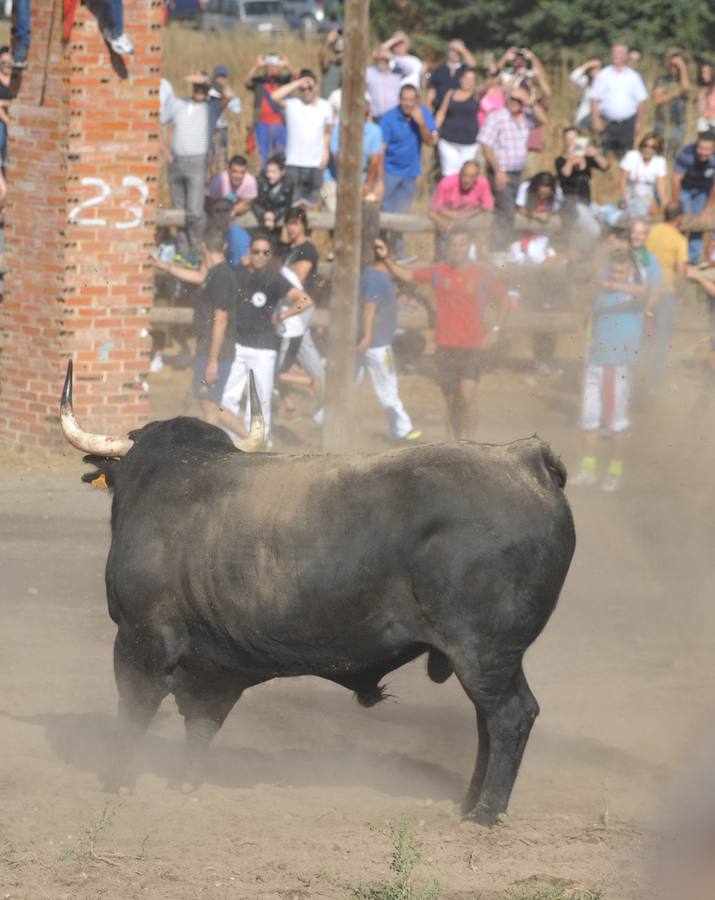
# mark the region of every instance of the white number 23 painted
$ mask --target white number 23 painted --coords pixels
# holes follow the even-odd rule
[[[103,227],[107,225],[106,219],[99,217],[90,217],[82,216],[82,212],[93,207],[100,207],[112,193],[111,187],[102,179],[93,177],[82,177],[81,182],[82,187],[96,187],[97,193],[83,201],[71,209],[68,216],[68,221],[81,225],[92,225]],[[139,227],[142,220],[142,211],[148,197],[148,188],[143,179],[137,176],[127,175],[122,180],[122,187],[136,190],[139,195],[136,202],[125,200],[121,202],[121,207],[131,214],[131,218],[126,221],[114,223],[114,227],[118,230],[125,230]]]

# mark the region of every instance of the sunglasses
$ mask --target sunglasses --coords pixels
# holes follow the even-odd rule
[[[510,96],[508,99],[509,102],[514,102],[518,103],[523,106],[524,105],[524,101],[520,98],[518,97]]]
[[[272,250],[264,249],[266,250],[256,249],[251,249],[251,255],[255,255],[259,256],[262,255],[268,257],[272,256]]]
[[[315,85],[311,85],[307,86],[304,86],[298,89],[302,92],[310,92],[314,90],[315,90]]]

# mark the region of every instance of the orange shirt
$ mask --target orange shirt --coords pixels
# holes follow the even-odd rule
[[[413,270],[412,275],[416,283],[431,283],[434,289],[436,306],[435,341],[438,346],[475,348],[482,345],[485,335],[483,320],[484,310],[489,302],[506,296],[507,292],[504,285],[491,270],[484,266],[470,262],[463,269],[455,270],[443,263]]]

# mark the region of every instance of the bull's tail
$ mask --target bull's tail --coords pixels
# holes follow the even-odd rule
[[[567,481],[567,470],[565,465],[561,459],[554,453],[549,445],[545,442],[541,442],[541,451],[542,463],[555,485],[562,489],[565,488]]]
[[[508,445],[509,451],[513,454],[534,473],[545,486],[554,486],[561,489],[565,487],[567,480],[567,471],[565,465],[546,442],[541,439],[536,434],[530,438],[516,441]]]

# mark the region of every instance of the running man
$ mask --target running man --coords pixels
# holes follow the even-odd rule
[[[448,235],[446,262],[414,269],[401,266],[389,257],[386,245],[381,241],[376,241],[376,254],[393,276],[404,281],[431,285],[434,293],[436,314],[435,331],[436,351],[435,355],[436,377],[447,403],[447,436],[449,440],[475,439],[477,423],[477,390],[480,373],[480,353],[495,346],[509,312],[509,300],[506,287],[488,267],[469,260],[470,235],[465,228],[457,226]],[[484,314],[490,301],[497,306],[496,322],[489,328],[485,325]]]

